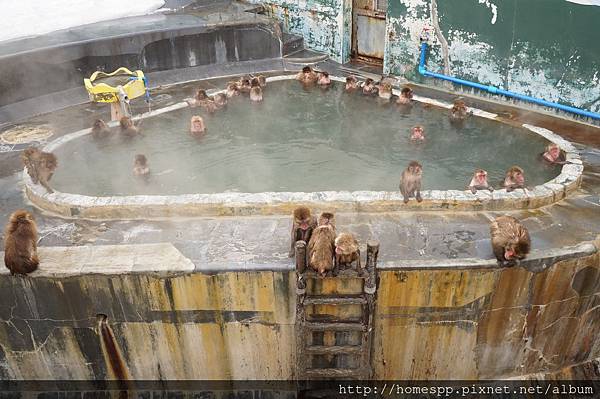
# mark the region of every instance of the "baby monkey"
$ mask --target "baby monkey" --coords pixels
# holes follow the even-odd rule
[[[206,131],[206,128],[204,123],[203,118],[197,115],[195,115],[191,117],[190,124],[190,131],[191,135],[195,137],[199,137],[203,136]]]
[[[335,258],[337,267],[346,268],[356,261],[357,263],[357,271],[361,273],[360,251],[358,242],[354,236],[350,233],[340,233],[335,239]]]
[[[301,83],[306,84],[314,83],[317,81],[318,77],[316,73],[314,72],[310,66],[305,66],[296,76],[296,80],[300,81]]]
[[[110,136],[110,130],[106,123],[101,119],[96,119],[93,124],[91,131],[92,137],[95,139],[101,139],[106,138],[109,134]]]
[[[404,203],[408,203],[410,197],[414,195],[417,201],[418,202],[422,202],[422,199],[420,191],[421,190],[422,170],[422,166],[416,161],[411,161],[406,169],[402,173],[399,187],[402,194],[404,198]]]
[[[330,84],[331,86],[331,80],[329,76],[329,73],[325,71],[322,71],[318,73],[317,84],[322,87],[328,87]]]
[[[411,103],[413,96],[413,90],[408,87],[403,87],[401,90],[400,95],[397,100],[396,99],[397,104],[406,105]]]
[[[293,257],[295,253],[295,245],[297,241],[303,241],[309,243],[313,230],[317,225],[316,218],[311,213],[310,209],[304,206],[301,206],[293,210],[293,217],[291,235],[291,242],[289,256]]]
[[[415,125],[411,130],[411,135],[410,140],[412,141],[421,142],[425,140],[424,129],[422,125]]]
[[[125,137],[130,138],[137,136],[140,132],[139,127],[139,123],[137,127],[132,120],[132,119],[126,116],[124,116],[119,121],[121,132]]]
[[[487,175],[488,175],[486,171],[482,169],[476,169],[474,174],[469,184],[468,188],[470,189],[471,193],[475,194],[479,190],[483,190],[487,189],[491,192],[494,190],[493,187],[488,184]]]
[[[508,169],[506,173],[504,182],[503,184],[507,192],[511,192],[515,189],[520,188],[525,189],[525,178],[523,169],[515,165]]]
[[[530,237],[527,228],[522,225],[520,221],[513,217],[504,215],[498,217],[492,222],[490,226],[491,242],[493,251],[495,256],[499,262],[508,263],[512,263],[517,260],[524,259],[529,252],[531,245]]]
[[[565,155],[557,144],[551,143],[546,147],[546,151],[542,154],[542,158],[546,161],[552,164],[557,164],[561,165],[569,163],[565,159]]]
[[[352,75],[346,77],[345,90],[345,91],[349,92],[356,91],[359,87],[359,83],[356,77]]]
[[[149,175],[150,171],[147,160],[146,156],[142,154],[136,154],[134,162],[133,173],[135,176],[139,176],[146,177]]]

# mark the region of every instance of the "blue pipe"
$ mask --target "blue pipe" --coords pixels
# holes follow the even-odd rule
[[[600,114],[589,111],[544,100],[502,89],[448,76],[446,75],[427,71],[425,66],[427,47],[427,43],[422,41],[421,46],[420,61],[418,69],[419,73],[424,76],[436,78],[452,82],[458,84],[479,89],[494,94],[498,94],[517,99],[534,103],[540,105],[561,110],[597,120],[600,120]]]

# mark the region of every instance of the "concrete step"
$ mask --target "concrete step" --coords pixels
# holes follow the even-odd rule
[[[303,304],[307,305],[355,305],[366,304],[367,300],[363,297],[359,295],[315,295],[305,297]]]
[[[331,346],[316,345],[306,347],[306,352],[309,354],[358,354],[362,351],[362,346],[356,345]]]
[[[283,56],[287,56],[304,49],[303,37],[296,35],[287,33],[283,33],[283,49],[282,47]]]
[[[315,368],[317,369],[309,369],[305,370],[306,377],[313,378],[329,378],[352,377],[358,377],[365,374],[364,369],[347,369],[329,368],[325,368],[321,369]]]

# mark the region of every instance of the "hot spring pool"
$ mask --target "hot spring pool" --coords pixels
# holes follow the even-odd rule
[[[432,190],[465,189],[475,168],[487,169],[492,185],[499,187],[506,169],[515,164],[525,168],[528,187],[543,184],[560,174],[560,167],[546,165],[537,158],[549,141],[528,130],[473,116],[462,127],[451,124],[446,110],[415,103],[409,107],[380,103],[378,99],[344,92],[342,84],[335,82],[330,89],[304,88],[297,81],[269,82],[262,103],[254,104],[245,96],[234,97],[225,109],[210,115],[199,108],[184,108],[145,119],[142,126],[143,136],[129,140],[122,139],[115,128],[113,136],[99,142],[87,134],[54,148],[60,164],[51,183],[57,191],[97,196],[151,194],[170,195],[200,193],[242,192],[389,191],[397,191],[401,172],[410,160],[418,160],[424,167],[423,189]],[[133,158],[138,153],[146,154],[152,175],[147,181],[132,175]],[[208,130],[205,138],[195,139],[189,135],[189,120],[194,113],[203,116]],[[410,128],[417,124],[424,125],[427,140],[420,145],[409,141]]]

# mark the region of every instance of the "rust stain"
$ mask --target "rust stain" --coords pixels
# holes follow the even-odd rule
[[[102,350],[106,361],[108,365],[108,369],[114,378],[121,381],[129,380],[130,378],[127,368],[122,359],[121,352],[115,339],[114,334],[107,321],[107,316],[102,314],[98,316],[98,330],[100,334]],[[126,382],[122,388],[127,388]]]

